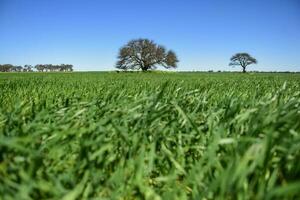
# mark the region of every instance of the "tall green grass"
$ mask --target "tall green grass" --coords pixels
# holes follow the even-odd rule
[[[0,199],[63,199],[67,200],[80,199],[150,199],[300,199],[300,74],[251,74],[229,73],[94,73],[30,73],[26,74],[2,73],[0,77]]]

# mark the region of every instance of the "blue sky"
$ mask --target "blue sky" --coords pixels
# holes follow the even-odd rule
[[[159,0],[146,1],[136,0],[0,0],[0,64],[9,63],[18,65],[31,64],[43,64],[50,63],[54,64],[67,63],[73,64],[76,70],[113,70],[119,48],[129,40],[137,38],[149,38],[175,51],[180,59],[178,70],[241,70],[238,68],[233,68],[228,65],[231,55],[238,52],[247,52],[256,57],[259,63],[248,68],[254,70],[300,71],[300,0],[205,0],[187,0],[183,1]]]

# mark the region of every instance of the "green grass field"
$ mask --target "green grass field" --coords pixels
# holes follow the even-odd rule
[[[91,73],[0,73],[0,199],[62,199],[66,200],[85,199],[119,199],[123,200],[142,199],[152,200],[201,199],[300,199],[300,74],[291,74],[191,73]]]

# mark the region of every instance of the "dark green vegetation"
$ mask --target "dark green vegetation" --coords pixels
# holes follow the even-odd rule
[[[300,74],[186,73],[29,73],[25,74],[1,73],[0,81],[0,198],[9,199],[147,199],[299,199],[300,186]]]
[[[1,65],[0,63],[0,72],[33,72],[34,69],[39,72],[46,72],[50,71],[51,72],[56,71],[60,71],[60,72],[64,71],[65,72],[69,71],[73,71],[73,65],[67,64],[54,65],[52,64],[38,64],[34,66],[30,65],[24,65],[24,67],[20,66],[15,66],[11,64],[5,64]]]

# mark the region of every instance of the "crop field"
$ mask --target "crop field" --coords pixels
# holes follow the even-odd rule
[[[86,199],[118,199],[123,200],[144,199],[148,200],[221,199],[300,199],[300,74],[258,73],[144,73],[87,72],[83,73],[37,73],[0,73],[0,199],[6,200],[21,199],[61,199],[65,200]]]

